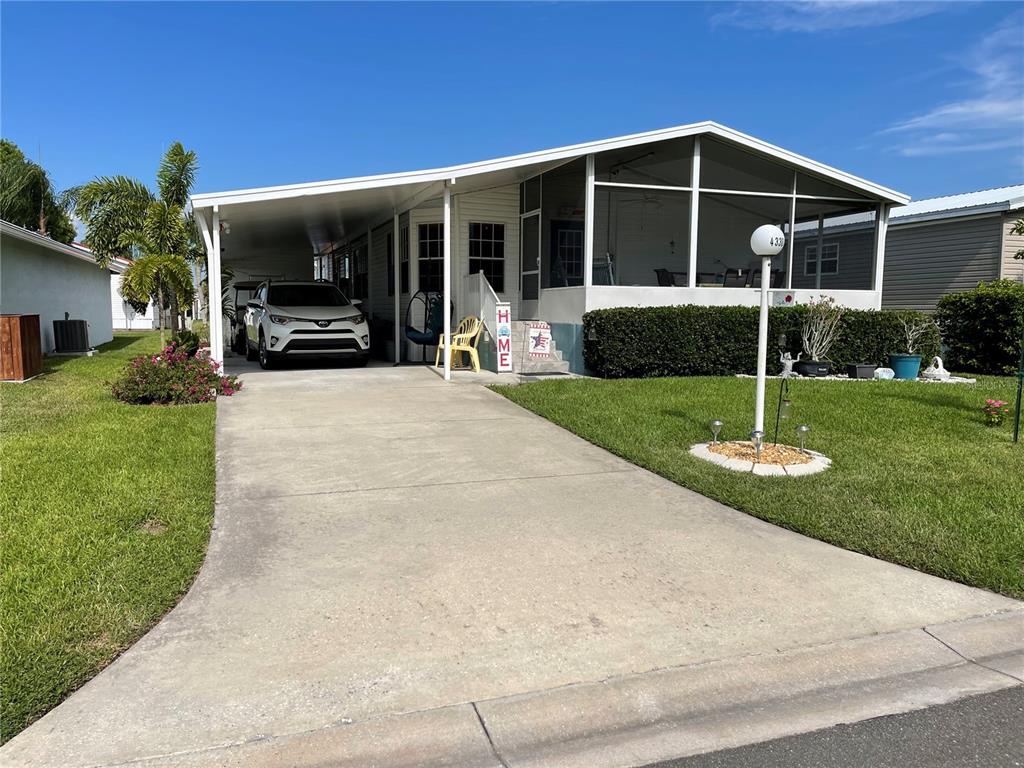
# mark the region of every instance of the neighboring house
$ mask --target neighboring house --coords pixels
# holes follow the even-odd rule
[[[74,245],[66,245],[4,221],[0,221],[0,310],[5,314],[38,314],[40,318],[40,335],[43,354],[54,352],[53,320],[64,320],[67,312],[71,319],[87,320],[90,346],[96,346],[113,340],[113,327],[110,296],[111,269],[100,268],[90,251]]]
[[[807,279],[803,254],[791,238],[774,262],[770,278],[775,301],[805,301],[825,293],[851,308],[877,308],[881,305],[884,243],[889,208],[909,201],[907,196],[712,122],[701,123],[438,169],[283,186],[194,195],[191,202],[207,249],[209,274],[218,282],[222,263],[232,266],[236,280],[277,277],[330,279],[362,303],[377,328],[385,329],[390,354],[419,359],[419,350],[401,341],[406,309],[416,291],[447,292],[457,319],[469,313],[483,317],[490,338],[495,332],[494,301],[509,302],[513,320],[549,322],[555,344],[576,372],[582,370],[582,315],[604,307],[688,304],[753,306],[759,303],[760,273],[748,242],[754,228],[773,222],[789,233],[805,225],[824,231],[839,217],[862,214],[867,218],[856,268],[840,268],[823,280]],[[224,359],[219,285],[210,291],[211,340],[213,358]]]
[[[143,313],[139,313],[122,297],[120,287],[121,275],[131,263],[126,259],[114,258],[111,263],[114,270],[110,276],[110,296],[114,328],[121,330],[150,330],[155,327],[153,302],[149,302]]]
[[[1024,184],[917,201],[892,209],[886,239],[882,307],[932,311],[943,295],[975,288],[979,282],[1004,278],[1024,282],[1024,260],[1014,258],[1024,246],[1024,236],[1010,234],[1015,221],[1024,216]],[[863,270],[871,240],[870,221],[860,215],[835,220],[823,233],[821,245],[821,287],[827,287]],[[816,232],[805,225],[797,227],[797,262],[803,265],[802,274],[795,280],[795,285],[815,285],[818,273],[818,245]]]

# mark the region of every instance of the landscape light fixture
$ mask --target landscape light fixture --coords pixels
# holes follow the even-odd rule
[[[755,449],[756,457],[756,462],[760,463],[762,447],[763,445],[764,431],[755,429],[750,436]]]
[[[712,445],[717,445],[720,432],[724,425],[723,420],[715,419],[710,422],[710,425],[709,425],[713,435]]]
[[[799,437],[800,449],[801,452],[806,454],[805,445],[806,437],[810,430],[810,426],[802,424],[795,427]]]
[[[764,407],[766,376],[768,341],[768,293],[771,280],[771,259],[781,251],[786,242],[785,234],[778,226],[767,224],[756,228],[750,239],[750,246],[754,254],[761,258],[760,287],[760,309],[759,320],[755,408],[755,431],[763,433],[764,427]]]

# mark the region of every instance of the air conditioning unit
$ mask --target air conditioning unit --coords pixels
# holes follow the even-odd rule
[[[89,350],[88,333],[88,324],[86,320],[69,319],[69,313],[65,313],[65,320],[53,320],[55,352],[60,353],[84,353]]]

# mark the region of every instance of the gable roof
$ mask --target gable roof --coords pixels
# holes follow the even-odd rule
[[[211,208],[215,205],[229,205],[248,202],[257,202],[385,187],[453,180],[515,169],[539,168],[593,153],[696,135],[709,135],[731,142],[749,150],[869,194],[874,197],[896,203],[908,203],[909,196],[831,167],[714,122],[706,121],[686,125],[487,160],[426,170],[375,175],[306,183],[192,195],[193,209]]]
[[[94,254],[87,249],[58,242],[40,234],[0,219],[0,231],[5,235],[9,235],[23,241],[35,244],[48,249],[54,252],[88,262],[98,266]]]

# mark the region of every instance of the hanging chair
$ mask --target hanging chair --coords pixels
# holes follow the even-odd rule
[[[418,291],[412,297],[407,307],[405,319],[405,335],[408,340],[423,347],[423,360],[426,361],[426,346],[437,346],[443,331],[444,318],[443,313],[443,299],[440,293],[432,292]],[[422,308],[422,328],[417,328],[413,323],[414,310],[417,314]]]

